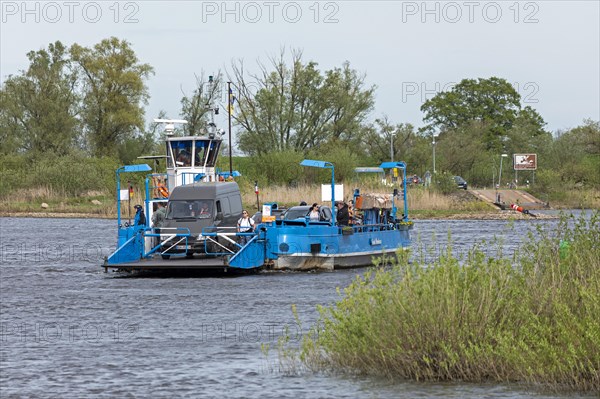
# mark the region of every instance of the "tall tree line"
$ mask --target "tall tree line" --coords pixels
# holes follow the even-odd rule
[[[28,53],[29,67],[16,75],[8,77],[0,89],[0,125],[1,153],[26,153],[34,155],[51,153],[62,156],[78,151],[83,151],[95,156],[114,156],[118,148],[127,145],[129,141],[144,138],[144,107],[149,97],[146,81],[153,72],[152,66],[140,62],[128,42],[112,37],[88,48],[74,43],[69,49],[59,41],[49,44],[48,48]]]
[[[373,119],[376,86],[366,84],[366,75],[350,67],[349,61],[329,70],[322,70],[315,61],[304,61],[301,50],[293,50],[289,57],[284,50],[248,71],[242,60],[234,61],[226,74],[216,73],[209,85],[204,72],[196,77],[196,85],[189,95],[183,91],[180,115],[189,122],[180,134],[203,134],[212,108],[217,107],[222,112],[230,112],[238,132],[237,149],[258,160],[252,164],[275,164],[274,157],[281,156],[279,166],[271,171],[257,169],[256,173],[276,178],[282,169],[290,170],[291,162],[306,156],[334,160],[351,174],[352,166],[371,166],[390,159],[407,161],[410,173],[422,174],[428,170],[433,171],[432,152],[436,150],[436,170],[464,176],[474,185],[489,185],[497,171],[500,154],[536,152],[548,181],[572,179],[583,184],[598,184],[600,161],[598,121],[587,120],[580,127],[555,135],[546,130],[543,118],[535,109],[522,105],[520,96],[513,86],[504,79],[496,77],[463,80],[450,90],[439,93],[422,104],[425,126],[419,130],[410,124],[391,121],[385,115]],[[154,72],[151,66],[140,61],[128,42],[112,37],[88,48],[75,44],[68,48],[59,41],[49,44],[47,48],[28,52],[29,66],[18,74],[8,77],[0,88],[0,154],[12,153],[33,155],[52,154],[63,156],[79,152],[95,156],[117,156],[121,162],[132,162],[136,156],[156,149],[157,126],[144,127],[144,107],[150,99],[146,82]],[[223,96],[226,79],[232,82],[233,94]],[[284,181],[293,182],[297,176],[287,173]],[[511,164],[504,163],[504,174],[510,173]]]

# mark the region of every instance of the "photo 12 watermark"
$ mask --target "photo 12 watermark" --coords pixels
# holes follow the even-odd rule
[[[205,1],[201,3],[202,23],[214,22],[227,23],[246,23],[250,24],[263,23],[286,23],[295,24],[301,22],[310,22],[320,24],[332,24],[339,23],[340,2],[322,1],[266,1],[262,2],[246,1]]]
[[[496,23],[508,21],[513,23],[534,24],[539,23],[540,6],[538,2],[508,1],[466,1],[462,2],[446,1],[413,1],[401,3],[401,23],[417,22],[422,23],[446,23],[450,24],[465,23]]]
[[[87,244],[74,244],[56,243],[52,244],[44,243],[38,243],[20,242],[18,243],[2,243],[0,246],[0,264],[11,264],[15,263],[20,264],[24,263],[61,264],[82,263],[101,264],[108,254],[106,250],[99,245],[91,243]]]
[[[406,103],[417,98],[420,102],[425,102],[440,93],[451,91],[459,82],[412,82],[402,82],[401,87],[401,98],[402,103]],[[513,82],[512,85],[516,91],[521,95],[521,103],[526,104],[535,104],[539,103],[539,98],[537,97],[540,91],[539,83],[533,82]]]
[[[139,23],[140,3],[129,1],[65,1],[61,2],[49,1],[1,1],[0,6],[0,18],[3,24],[12,23],[46,23],[50,24],[67,23],[87,23],[94,24],[105,22],[132,24]]]
[[[11,343],[25,344],[28,343],[56,343],[65,342],[69,343],[80,342],[94,343],[104,341],[129,341],[135,339],[139,331],[139,325],[136,323],[113,323],[105,324],[90,322],[81,324],[79,323],[69,323],[47,322],[32,323],[20,322],[15,323],[7,322],[2,322],[0,325],[0,342],[4,345]]]
[[[244,323],[236,322],[216,322],[212,323],[202,323],[200,338],[202,342],[208,342],[215,341],[236,343],[243,342],[255,343],[276,342],[281,338],[285,338],[289,342],[300,342],[303,336],[303,332],[300,326],[296,323],[291,322],[282,324],[253,322]]]

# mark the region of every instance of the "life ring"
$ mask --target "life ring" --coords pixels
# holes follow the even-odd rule
[[[162,194],[163,198],[168,198],[169,196],[169,192],[167,188],[163,185],[162,184],[158,185],[157,189],[161,196]]]

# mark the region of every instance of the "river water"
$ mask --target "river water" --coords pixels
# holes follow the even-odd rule
[[[287,328],[293,343],[317,318],[316,305],[333,303],[338,297],[336,287],[344,288],[362,269],[317,273],[262,273],[237,277],[157,278],[128,278],[116,273],[104,273],[100,266],[104,257],[110,254],[116,242],[115,220],[0,218],[1,261],[0,266],[0,397],[122,398],[135,397],[330,398],[545,398],[574,397],[532,391],[509,385],[390,382],[378,379],[282,372],[278,365],[276,349],[271,349],[268,358],[261,349],[261,342],[273,346]],[[510,222],[503,221],[416,221],[414,230],[415,244],[433,260],[436,249],[446,242],[450,230],[456,253],[461,253],[480,240],[499,241],[503,250],[511,251],[538,225],[551,229],[556,220],[531,220]],[[302,327],[295,325],[291,304],[297,305]]]

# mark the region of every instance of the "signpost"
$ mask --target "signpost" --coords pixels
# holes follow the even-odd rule
[[[514,171],[521,170],[537,170],[537,154],[514,154]]]
[[[535,171],[537,168],[537,154],[513,154],[513,162],[515,173],[515,184],[517,180],[517,171],[522,170],[528,170],[532,171],[533,175],[533,181],[535,184]]]
[[[260,210],[259,195],[259,190],[258,181],[255,181],[255,185],[254,188],[256,196],[257,206],[257,211]]]

